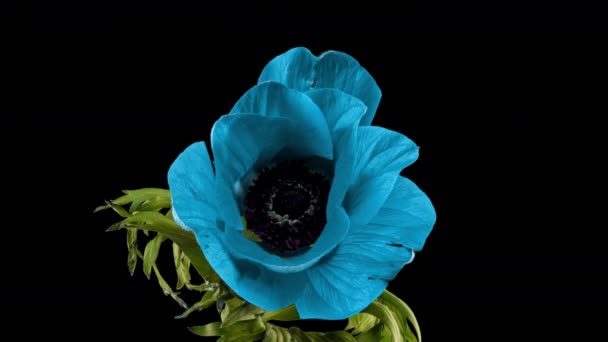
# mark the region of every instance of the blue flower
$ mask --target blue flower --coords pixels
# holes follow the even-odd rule
[[[370,125],[375,114],[381,98],[381,92],[372,76],[351,56],[337,51],[329,51],[322,54],[318,57],[314,56],[308,49],[301,47],[292,49],[270,61],[261,73],[258,83],[262,83],[266,81],[275,81],[297,90],[304,92],[314,89],[327,88],[334,88],[357,98],[368,108],[360,121],[360,125],[365,126]]]
[[[418,147],[404,135],[381,127],[369,126],[380,98],[380,92],[373,78],[351,57],[342,53],[330,52],[316,58],[307,49],[297,48],[289,51],[270,62],[262,72],[260,83],[244,94],[228,114],[221,117],[213,126],[211,136],[212,163],[204,142],[194,143],[178,156],[168,173],[175,221],[184,229],[193,231],[208,261],[226,284],[245,300],[266,310],[278,310],[294,303],[301,318],[343,319],[361,311],[382,293],[386,286],[423,246],[436,218],[432,203],[414,183],[400,175],[400,171],[418,159]]]

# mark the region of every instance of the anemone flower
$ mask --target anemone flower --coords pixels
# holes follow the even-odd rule
[[[399,173],[418,158],[418,146],[404,135],[387,129],[370,125],[382,94],[374,80],[351,56],[332,51],[315,58],[307,49],[296,48],[274,59],[263,70],[259,83],[242,96],[229,113],[219,118],[211,130],[212,163],[205,142],[194,143],[177,157],[168,174],[174,218],[182,228],[193,231],[208,262],[230,288],[245,300],[266,310],[276,310],[294,304],[301,318],[343,319],[361,311],[379,296],[404,265],[412,261],[415,251],[421,250],[436,218],[432,204],[424,193],[411,181]]]

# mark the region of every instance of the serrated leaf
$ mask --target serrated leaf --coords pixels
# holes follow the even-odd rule
[[[408,322],[412,324],[418,337],[416,342],[421,342],[421,333],[419,325],[415,316],[413,312],[406,303],[390,292],[385,290],[378,300],[388,307],[394,314],[400,322],[404,334],[405,332],[405,328],[408,327]]]
[[[217,309],[218,313],[220,313],[224,306],[224,304],[227,300],[238,297],[230,290],[230,289],[225,286],[222,286],[220,283],[219,290],[220,292],[218,296],[217,305]]]
[[[111,201],[109,201],[105,200],[106,205],[96,207],[93,212],[95,213],[103,210],[110,209],[110,208],[114,210],[120,216],[124,218],[129,217],[130,215],[124,208],[120,206],[115,204]]]
[[[182,253],[181,250],[177,244],[173,243],[172,245],[172,249],[173,253],[174,264],[176,268],[181,264]]]
[[[190,232],[184,230],[171,219],[160,213],[156,212],[139,212],[117,223],[123,226],[140,229],[145,229],[167,235],[168,237],[172,236],[178,239],[194,239],[194,235]]]
[[[368,313],[380,319],[384,325],[388,328],[392,336],[392,342],[404,342],[401,323],[391,309],[378,301],[374,301],[362,312]]]
[[[292,321],[299,320],[300,318],[295,305],[291,305],[279,310],[264,312],[262,318],[263,316],[264,321],[272,321],[270,320],[279,321]]]
[[[288,329],[281,327],[276,326],[272,324],[267,323],[266,328],[265,334],[262,342],[290,342],[294,341],[292,336]]]
[[[149,199],[156,198],[168,198],[170,202],[170,194],[169,190],[165,189],[155,188],[143,188],[135,190],[123,190],[124,195],[114,200],[113,203],[117,205],[125,205],[133,202],[137,202],[141,203]]]
[[[406,342],[417,342],[419,341],[415,334],[412,331],[409,325],[409,324],[405,326],[405,330],[404,337]]]
[[[129,208],[129,212],[132,214],[139,211],[158,211],[162,209],[169,208],[171,207],[171,199],[168,190],[163,191],[167,193],[145,192],[138,192],[142,189],[129,193],[129,195],[132,195],[133,199]]]
[[[176,268],[177,282],[176,289],[178,290],[183,288],[185,284],[189,284],[191,280],[190,269],[190,261],[181,250],[177,244],[173,243],[172,245],[173,251],[175,270]]]
[[[168,238],[179,245],[182,250],[190,260],[192,264],[202,277],[209,282],[218,282],[220,278],[211,267],[204,256],[192,232],[186,231],[182,229],[173,220],[158,212],[139,212],[113,225],[116,229],[129,228],[145,229],[163,234]]]
[[[102,206],[97,206],[93,211],[93,213],[95,213],[105,210],[109,209],[111,207],[108,205],[100,205]],[[107,204],[107,201],[106,202]]]
[[[245,302],[241,299],[236,297],[229,299],[224,302],[224,306],[221,311],[220,315],[222,322],[224,322],[228,316],[244,303]]]
[[[171,210],[165,215],[155,211],[142,211],[136,212],[131,216],[110,226],[106,231],[113,231],[128,228],[139,229],[146,232],[151,231],[163,234],[177,244],[178,244],[191,263],[197,271],[206,281],[213,282],[218,282],[220,279],[216,272],[211,267],[204,256],[193,234],[182,229],[173,221]],[[115,206],[120,206],[130,204],[132,205],[132,213],[138,209],[140,205],[148,200],[148,206],[152,206],[152,202],[156,206],[170,207],[170,200],[171,196],[169,190],[153,188],[145,188],[136,190],[128,190],[122,191],[126,194],[110,202]],[[107,205],[96,208],[97,211],[113,207]],[[120,211],[121,216],[125,216],[125,209],[116,209]],[[130,260],[136,260],[131,256]],[[136,201],[136,205],[132,204]]]
[[[194,334],[200,336],[212,337],[213,336],[220,336],[219,327],[220,329],[220,322],[214,322],[205,325],[189,327],[188,329]]]
[[[296,327],[291,327],[288,329],[295,341],[302,342],[356,342],[355,338],[350,334],[345,331],[337,331],[324,333],[318,332],[305,332],[300,329]]]
[[[143,270],[148,279],[150,279],[150,274],[152,270],[152,267],[156,262],[161,244],[166,240],[165,236],[161,234],[157,234],[154,238],[149,241],[146,246],[144,251],[143,266]]]
[[[209,291],[214,291],[218,289],[219,285],[218,283],[205,283],[198,285],[186,284],[186,288],[189,290],[192,290],[200,292]]]
[[[158,211],[162,209],[171,208],[171,197],[162,197],[158,196],[158,197],[149,198],[140,203],[140,206],[135,210],[140,211]]]
[[[135,229],[128,229],[127,232],[127,248],[130,249],[137,247],[137,230]]]
[[[185,284],[189,284],[191,280],[191,276],[190,271],[191,262],[189,258],[187,258],[183,252],[182,254],[182,262],[180,266],[177,270],[178,278],[178,289],[182,289]]]
[[[182,259],[182,254],[181,250],[177,244],[176,243],[172,243],[172,249],[173,255],[174,265],[176,269],[181,265]]]
[[[127,229],[127,243],[128,253],[127,262],[130,274],[133,275],[135,271],[138,259],[137,250],[137,229]]]
[[[152,267],[154,271],[157,278],[159,284],[164,294],[169,296],[173,298],[178,304],[184,308],[188,308],[188,305],[179,297],[179,293],[173,291],[171,288],[161,275],[156,264],[152,264]]]
[[[192,313],[196,311],[201,311],[211,306],[215,303],[217,299],[220,294],[221,289],[219,288],[214,291],[209,291],[205,293],[200,301],[194,304],[189,308],[181,314],[175,317],[175,319],[180,319],[188,317]]]
[[[381,324],[382,328],[381,333],[381,337],[380,341],[383,342],[391,342],[393,341],[391,332],[390,331],[385,324]]]
[[[378,318],[372,315],[365,313],[360,313],[355,315],[348,318],[348,324],[345,330],[353,329],[352,335],[356,335],[367,332],[375,326],[380,322]]]
[[[378,323],[370,329],[365,332],[354,337],[357,342],[390,342],[390,334],[383,334],[384,325],[382,323]]]
[[[270,323],[267,323],[264,338],[261,342],[341,342],[356,342],[355,338],[350,334],[345,331],[336,331],[323,333],[319,332],[306,332],[296,327],[285,328],[274,325]]]
[[[226,327],[220,326],[220,333],[221,336],[218,342],[248,342],[255,341],[262,338],[265,334],[266,324],[259,315],[253,319],[249,320],[239,321]]]
[[[175,221],[172,213],[174,211],[172,210],[174,209],[170,208],[165,215],[165,217],[166,217],[172,221],[176,222]]]
[[[246,320],[250,320],[263,313],[264,313],[264,310],[252,304],[247,302],[243,302],[240,306],[237,307],[226,316],[222,321],[222,326],[226,327],[236,323],[236,322]]]

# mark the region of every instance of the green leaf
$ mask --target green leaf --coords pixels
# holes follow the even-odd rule
[[[234,297],[234,298],[229,299],[224,302],[224,306],[221,311],[221,314],[220,314],[222,322],[224,322],[228,316],[232,313],[244,303],[244,301],[238,297]]]
[[[415,334],[412,331],[409,325],[409,324],[405,326],[405,335],[404,333],[405,341],[408,342],[417,342],[419,341]]]
[[[383,333],[385,329],[383,323],[378,323],[373,327],[369,330],[354,337],[357,342],[391,342],[390,333],[384,334]]]
[[[106,205],[104,206],[98,206],[98,207],[94,209],[94,213],[107,209],[111,208],[112,209],[122,217],[125,218],[130,216],[130,214],[122,207],[113,203],[112,201],[106,201],[108,200],[105,201]]]
[[[115,209],[125,219],[112,225],[107,231],[112,231],[127,228],[135,228],[140,229],[146,232],[150,230],[163,234],[179,246],[197,271],[206,281],[214,282],[218,282],[220,278],[207,262],[193,234],[182,229],[174,222],[170,209],[165,216],[155,210],[159,208],[170,208],[171,200],[170,190],[153,188],[145,188],[143,189],[122,191],[126,194],[112,201],[105,206],[98,207],[95,211],[111,208]],[[128,216],[129,214],[119,206],[131,204],[130,212],[134,216]]]
[[[143,270],[148,279],[150,279],[150,274],[152,269],[152,265],[156,263],[156,260],[158,256],[160,245],[166,240],[165,236],[161,234],[157,234],[153,239],[148,242],[146,246],[144,251],[143,266]]]
[[[201,311],[213,305],[217,300],[221,290],[222,289],[218,288],[214,291],[209,291],[205,293],[200,301],[194,304],[189,308],[181,314],[175,317],[175,319],[180,319],[185,318],[195,311]]]
[[[124,219],[111,227],[116,227],[116,229],[129,228],[145,229],[162,234],[180,246],[182,250],[190,260],[192,264],[202,277],[209,282],[219,282],[220,278],[211,267],[204,256],[192,232],[184,230],[169,217],[157,212],[137,212],[132,216]]]
[[[135,209],[138,211],[158,211],[162,209],[171,208],[171,197],[162,197],[158,196],[158,197],[149,198],[141,202],[140,206]]]
[[[412,324],[418,337],[417,341],[421,342],[421,333],[419,325],[415,316],[413,312],[406,303],[390,292],[385,290],[383,294],[380,296],[379,300],[391,310],[397,317],[401,323],[402,328],[404,329],[408,326],[408,322]]]
[[[381,321],[383,327],[381,331],[382,340],[397,342],[420,342],[420,331],[418,323],[411,309],[401,300],[393,294],[385,290],[383,294],[367,308],[361,313],[349,318],[349,324],[346,329],[353,329],[352,333],[357,336],[357,340],[365,341],[378,340],[378,324],[369,318],[361,315],[364,314],[371,314]],[[410,324],[414,327],[416,334],[410,329]],[[366,334],[372,330],[373,332]]]
[[[261,342],[289,342],[294,341],[292,336],[288,329],[281,327],[279,327],[269,323],[267,323],[264,338]]]
[[[324,333],[318,332],[305,332],[300,329],[296,327],[290,327],[288,330],[292,335],[295,341],[302,342],[356,342],[355,338],[350,334],[345,331],[337,331]]]
[[[127,241],[128,255],[127,262],[130,274],[133,275],[137,264],[138,257],[137,252],[138,252],[137,245],[137,229],[127,229]]]
[[[300,319],[299,315],[296,309],[295,305],[291,305],[279,310],[264,312],[262,318],[263,316],[264,321],[269,321],[273,320],[278,321],[295,321]]]
[[[173,242],[172,247],[173,249],[174,263],[176,270],[177,278],[177,282],[176,289],[182,289],[184,285],[189,284],[191,280],[190,269],[190,259],[181,251],[180,246]]]
[[[215,336],[220,336],[220,332],[219,330],[220,326],[220,322],[214,322],[205,325],[189,327],[188,329],[194,334],[200,336],[208,336],[206,337]]]
[[[367,332],[375,326],[380,322],[378,318],[370,314],[364,313],[360,313],[353,316],[349,317],[347,326],[345,330],[353,329],[352,334],[356,335]]]
[[[236,323],[236,322],[246,320],[250,320],[263,313],[264,313],[264,310],[252,304],[247,302],[243,302],[240,306],[237,307],[226,316],[223,320],[222,326],[226,327]]]
[[[337,331],[324,333],[318,332],[305,332],[296,327],[285,328],[274,325],[270,323],[267,323],[264,338],[261,342],[290,342],[294,341],[301,342],[356,342],[355,338],[350,334],[344,331]]]
[[[169,296],[173,298],[178,304],[184,308],[188,308],[188,306],[178,295],[179,293],[173,291],[171,288],[161,275],[156,264],[155,263],[151,265],[153,269],[157,278],[159,284],[164,294]]]
[[[392,336],[392,342],[404,342],[403,335],[401,331],[401,323],[395,315],[390,309],[390,308],[383,304],[378,301],[374,301],[362,312],[368,313],[380,319],[384,325],[388,328]]]
[[[261,339],[265,333],[266,325],[260,316],[258,316],[250,320],[239,321],[226,327],[222,326],[220,328],[220,334],[221,336],[218,342],[249,342]]]
[[[190,290],[198,291],[199,292],[214,291],[218,289],[219,285],[218,283],[206,283],[199,285],[193,285],[188,283],[186,286],[187,289]]]
[[[218,313],[220,313],[224,309],[225,303],[229,300],[233,298],[239,298],[228,287],[221,285],[219,287],[220,292],[218,296],[218,298],[216,302],[216,308]]]
[[[169,190],[156,188],[141,188],[143,189],[131,190],[122,190],[125,195],[111,202],[117,205],[125,205],[130,203],[131,205],[129,212],[132,213],[140,208],[140,206],[146,202],[152,202],[157,201],[158,205],[158,208],[169,208],[171,203],[171,199]],[[155,206],[148,206],[153,209],[146,209],[149,210],[154,210]]]

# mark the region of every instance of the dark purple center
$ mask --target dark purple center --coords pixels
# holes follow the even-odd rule
[[[288,256],[296,254],[309,248],[319,237],[326,223],[325,210],[330,187],[329,181],[322,175],[311,172],[307,166],[301,161],[284,161],[272,168],[263,170],[249,188],[245,200],[246,209],[244,215],[247,222],[247,228],[260,238],[262,246],[273,253],[283,256]]]

